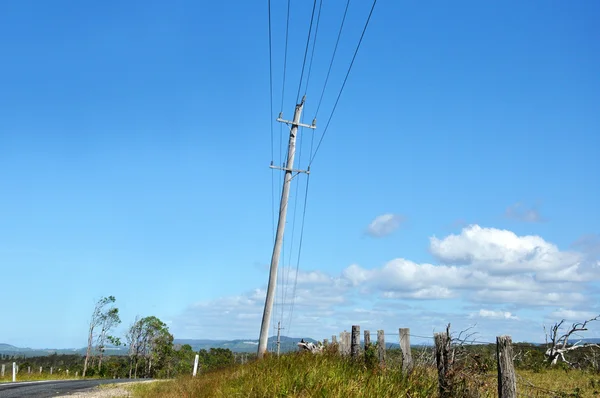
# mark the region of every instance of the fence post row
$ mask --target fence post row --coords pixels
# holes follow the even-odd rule
[[[499,336],[496,338],[497,350],[498,386],[498,394],[499,398],[517,398],[516,379],[513,360],[512,341],[510,336]]]
[[[378,330],[377,333],[377,339],[378,357],[380,366],[385,366],[385,342],[384,331],[382,330]]]
[[[399,336],[400,346],[402,353],[402,370],[405,374],[411,371],[413,367],[412,357],[410,345],[410,328],[399,328]]]

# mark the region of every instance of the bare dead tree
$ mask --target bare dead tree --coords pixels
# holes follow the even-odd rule
[[[450,332],[450,323],[447,326],[446,332],[450,339],[451,343],[452,350],[450,359],[452,363],[456,360],[463,359],[466,355],[465,346],[474,344],[476,339],[475,338],[479,333],[472,330],[478,325],[476,324],[470,326],[465,329],[460,331],[458,334],[453,336]]]
[[[564,319],[556,323],[551,327],[549,333],[544,326],[546,334],[546,342],[547,348],[545,355],[548,361],[553,365],[557,363],[559,359],[573,367],[573,363],[569,362],[565,357],[565,354],[574,350],[586,347],[600,347],[595,344],[581,344],[581,339],[569,347],[569,339],[578,332],[584,331],[588,330],[587,326],[591,322],[600,320],[600,315],[595,317],[582,322],[573,323],[569,329],[563,333]]]

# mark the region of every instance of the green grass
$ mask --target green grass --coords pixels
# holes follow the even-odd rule
[[[196,378],[186,377],[171,381],[130,386],[133,396],[142,398],[161,397],[168,398],[199,397],[396,397],[426,398],[438,396],[437,374],[434,368],[417,367],[410,376],[404,376],[399,369],[367,368],[363,362],[356,362],[329,354],[317,355],[295,353],[276,357],[268,357],[263,360],[202,374]],[[553,369],[535,373],[528,371],[518,372],[518,396],[535,397],[600,397],[600,375],[581,371]],[[455,396],[468,397],[497,397],[497,380],[493,371],[484,374],[470,375],[457,385]]]
[[[336,355],[314,355],[306,353],[284,355],[280,358],[268,357],[262,360],[200,375],[195,379],[188,377],[169,382],[135,386],[131,389],[136,397],[308,397],[366,397],[407,396],[414,398],[435,396],[437,389],[437,382],[433,370],[417,370],[409,377],[405,377],[397,370],[367,369],[364,364],[341,358]]]

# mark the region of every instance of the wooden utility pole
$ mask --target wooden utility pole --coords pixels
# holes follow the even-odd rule
[[[267,349],[268,334],[276,288],[277,272],[281,250],[283,242],[284,230],[286,222],[287,208],[289,197],[290,184],[294,173],[304,172],[308,173],[309,171],[293,170],[295,154],[296,138],[299,127],[316,128],[314,120],[312,125],[307,125],[300,123],[305,97],[303,97],[301,103],[296,105],[293,121],[287,121],[282,119],[282,114],[276,121],[291,125],[288,148],[288,155],[285,167],[280,167],[271,165],[271,168],[284,170],[285,174],[280,205],[278,223],[275,242],[273,250],[269,276],[269,280],[261,326],[257,356],[259,360],[263,357]]]

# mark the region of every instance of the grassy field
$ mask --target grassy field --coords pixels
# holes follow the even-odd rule
[[[277,358],[269,357],[264,360],[203,374],[194,379],[190,377],[165,382],[133,386],[132,392],[135,397],[163,397],[167,398],[198,397],[405,397],[417,398],[434,397],[438,395],[437,375],[434,368],[416,368],[408,378],[397,369],[367,368],[363,362],[359,363],[333,355],[315,355],[294,353]],[[518,396],[531,397],[594,397],[600,395],[600,375],[580,371],[552,369],[539,372],[518,372]],[[456,385],[455,396],[464,397],[497,397],[497,380],[493,371],[484,374],[470,375]]]

